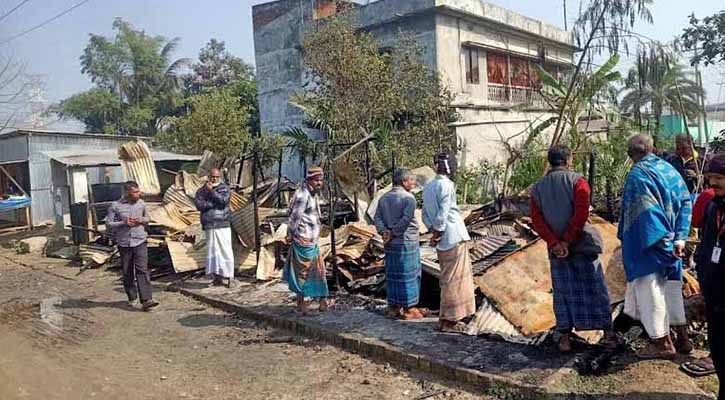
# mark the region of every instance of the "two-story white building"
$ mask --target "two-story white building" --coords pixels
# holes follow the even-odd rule
[[[461,160],[464,165],[473,165],[482,159],[501,161],[505,156],[501,142],[502,138],[514,137],[551,114],[538,94],[540,80],[536,64],[540,65],[556,76],[572,68],[575,49],[572,33],[480,0],[380,0],[366,5],[355,4],[361,28],[373,33],[383,46],[390,46],[404,34],[413,36],[423,49],[425,62],[433,69],[439,72],[455,98],[453,105],[461,117],[453,126],[463,147]],[[289,105],[290,96],[302,90],[304,68],[302,64],[301,41],[306,23],[333,15],[340,9],[351,6],[351,2],[338,0],[280,0],[253,7],[254,32],[262,130],[269,132],[278,132],[303,123],[304,117],[300,111]]]

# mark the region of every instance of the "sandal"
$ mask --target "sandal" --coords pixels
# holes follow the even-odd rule
[[[715,374],[716,372],[713,362],[711,357],[705,357],[694,361],[686,362],[681,365],[681,369],[686,373],[694,377],[703,377]]]
[[[466,334],[467,330],[467,325],[459,321],[452,324],[444,323],[442,320],[439,325],[439,328],[441,332],[447,333]]]
[[[666,360],[670,360],[676,357],[678,355],[674,349],[661,351],[654,344],[650,344],[636,354],[639,359],[644,360],[654,360],[659,359]]]

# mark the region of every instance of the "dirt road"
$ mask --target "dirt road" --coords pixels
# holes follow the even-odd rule
[[[174,293],[166,293],[158,287],[154,295],[163,303],[155,313],[128,310],[116,273],[100,271],[87,271],[80,274],[61,261],[42,258],[38,255],[10,256],[9,250],[1,249],[0,254],[0,399],[68,399],[410,399],[436,393],[430,399],[482,399],[487,398],[463,390],[448,382],[438,382],[431,376],[403,371],[375,363],[332,347],[294,337],[223,313]]]

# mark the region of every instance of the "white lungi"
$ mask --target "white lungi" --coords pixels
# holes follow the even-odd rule
[[[636,320],[640,320],[651,339],[659,339],[669,335],[670,326],[686,325],[687,321],[685,316],[684,303],[682,292],[683,281],[671,281],[661,274],[651,274],[628,282],[626,291],[624,313]]]
[[[233,277],[234,271],[234,256],[232,246],[232,236],[231,227],[224,228],[210,229],[205,231],[208,252],[206,260],[206,267],[205,271],[206,275],[218,275],[224,278],[229,278]]]

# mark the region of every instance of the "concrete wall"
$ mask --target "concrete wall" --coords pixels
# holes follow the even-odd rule
[[[290,98],[302,89],[303,79],[303,64],[300,50],[304,21],[311,20],[312,4],[311,0],[283,0],[275,2],[253,6],[254,41],[261,127],[264,132],[275,133],[294,126],[300,126],[305,119],[302,112],[289,105]]]
[[[521,133],[555,115],[551,113],[533,112],[521,112],[487,109],[459,109],[462,119],[455,128],[459,141],[462,146],[461,165],[471,167],[477,166],[482,159],[496,163],[505,162],[508,155],[502,139],[508,139],[512,145],[520,144],[527,136]],[[542,133],[542,139],[550,138],[553,133],[554,127],[550,127]]]
[[[571,33],[554,26],[532,18],[527,17],[510,10],[479,0],[436,0],[436,6],[487,19],[536,36],[569,45],[573,44],[573,37]]]

